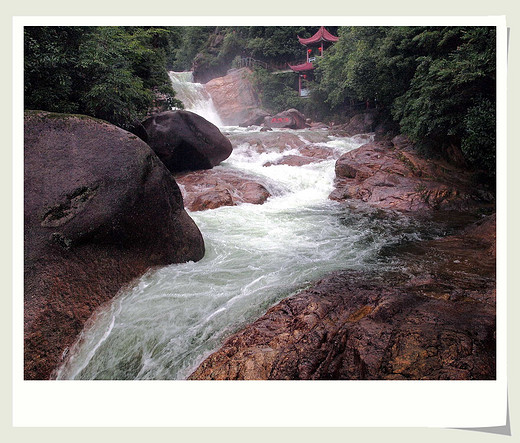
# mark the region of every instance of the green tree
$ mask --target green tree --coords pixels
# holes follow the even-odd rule
[[[80,88],[81,78],[75,69],[78,62],[78,49],[81,42],[89,38],[93,28],[87,27],[24,27],[24,105],[26,109],[40,109],[61,112],[78,112],[79,106],[75,98],[78,87]]]
[[[152,106],[179,106],[180,102],[174,98],[174,93],[165,68],[171,42],[170,31],[162,28],[148,27],[29,27],[24,29],[25,37],[25,70],[24,74],[25,102],[26,109],[39,109],[60,112],[77,112],[100,118],[125,128],[129,127],[138,119],[142,118]]]
[[[345,27],[339,29],[340,40],[324,54],[317,67],[315,89],[329,106],[331,111],[346,110],[354,103],[368,100],[378,105],[382,112],[390,113],[401,126],[401,131],[408,135],[420,147],[442,154],[453,148],[460,148],[467,162],[477,168],[483,168],[489,177],[494,175],[495,92],[496,71],[495,58],[495,29],[486,27]]]
[[[493,28],[479,27],[457,28],[456,45],[448,50],[438,54],[418,57],[419,64],[415,72],[409,89],[394,102],[393,114],[400,122],[402,130],[421,146],[442,150],[450,145],[460,147],[468,163],[479,168],[484,168],[489,176],[494,176],[495,130],[495,91],[496,85],[495,32]],[[445,30],[453,36],[453,29]]]

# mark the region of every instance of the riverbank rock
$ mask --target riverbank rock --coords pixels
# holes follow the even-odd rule
[[[142,122],[142,127],[147,135],[143,138],[155,152],[168,169],[174,173],[193,170],[210,169],[229,157],[232,151],[232,146],[230,142],[220,131],[217,127],[202,117],[192,112],[181,110],[177,111],[168,111],[156,114]]]
[[[290,109],[271,116],[265,117],[264,122],[264,126],[272,128],[280,128],[299,129],[303,129],[309,126],[306,122],[306,117],[302,113],[295,109]]]
[[[298,166],[302,166],[308,164],[320,162],[325,160],[337,158],[336,152],[331,148],[313,145],[311,144],[298,147],[298,155],[284,155],[281,159],[271,162],[266,162],[263,166],[281,165]]]
[[[254,323],[230,337],[218,351],[211,355],[195,370],[189,379],[247,379],[251,380],[284,379],[418,380],[422,379],[445,380],[495,379],[495,258],[488,248],[493,238],[481,232],[494,232],[494,217],[485,221],[477,230],[467,230],[463,234],[404,247],[399,256],[403,271],[377,273],[373,272],[345,271],[333,273],[305,290],[280,302]]]
[[[184,210],[181,193],[171,174],[147,145],[136,136],[105,122],[88,117],[32,111],[25,114],[24,169],[24,362],[26,379],[48,379],[95,309],[110,299],[124,286],[153,266],[201,259],[204,254],[204,243],[198,228]]]
[[[205,89],[210,95],[222,121],[226,125],[237,125],[244,126],[259,125],[268,113],[260,109],[260,102],[256,92],[250,80],[253,72],[248,68],[244,68],[229,71],[227,75],[213,79],[205,84]]]
[[[258,182],[258,178],[247,175],[243,173],[215,169],[211,170],[191,172],[178,175],[175,178],[181,188],[184,199],[184,203],[186,208],[191,211],[199,211],[209,209],[214,209],[223,206],[234,206],[242,203],[263,204],[271,195],[264,185]]]
[[[272,166],[278,165],[297,166],[297,167],[309,164],[319,162],[324,160],[305,156],[297,155],[285,155],[281,159],[274,161],[265,163],[263,166],[267,167]]]
[[[264,110],[260,109],[256,109],[251,112],[249,117],[238,124],[240,127],[259,126],[263,123],[266,117],[270,116],[270,113]],[[272,130],[272,128],[263,127],[260,129],[265,131]]]
[[[336,175],[335,190],[331,193],[330,198],[338,201],[351,199],[359,200],[383,209],[392,209],[401,211],[440,210],[466,210],[481,205],[494,205],[494,198],[492,194],[475,186],[471,172],[457,167],[444,161],[427,159],[418,156],[413,147],[406,138],[396,137],[392,143],[388,141],[369,143],[343,155],[337,160],[335,169]]]
[[[332,133],[342,136],[352,136],[360,134],[364,134],[374,132],[377,126],[378,114],[377,110],[366,110],[368,111],[353,115],[346,123],[335,125],[331,128]]]

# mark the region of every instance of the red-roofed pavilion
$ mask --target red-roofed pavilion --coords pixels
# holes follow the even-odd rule
[[[298,38],[301,44],[307,46],[317,45],[321,45],[325,42],[333,43],[338,41],[339,37],[333,35],[328,31],[327,31],[325,27],[321,26],[319,30],[310,38],[302,38],[298,36]]]
[[[307,48],[306,55],[307,59],[305,63],[294,65],[288,65],[295,72],[299,73],[299,95],[303,97],[308,95],[308,90],[304,87],[307,80],[310,80],[314,67],[312,63],[316,58],[318,56],[322,56],[325,48],[338,41],[339,37],[332,35],[325,27],[321,26],[317,32],[311,38],[302,38],[298,36],[298,41]]]

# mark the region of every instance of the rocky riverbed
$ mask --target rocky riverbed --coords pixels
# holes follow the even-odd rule
[[[274,306],[255,322],[227,339],[222,348],[210,356],[195,370],[190,379],[270,380],[279,379],[436,379],[495,379],[495,217],[491,216],[471,226],[458,235],[410,245],[394,253],[393,259],[400,261],[401,271],[373,273],[350,271],[336,272]]]
[[[25,330],[26,378],[47,378],[74,352],[73,362],[59,370],[59,378],[152,378],[188,376],[193,379],[492,379],[495,371],[495,217],[481,218],[480,214],[494,210],[493,194],[475,185],[471,173],[446,162],[420,157],[406,137],[373,141],[373,135],[335,136],[331,130],[317,128],[260,130],[233,128],[222,132],[188,111],[158,114],[142,124],[142,139],[105,123],[84,117],[33,112],[26,115]],[[93,312],[148,269],[165,264],[199,260],[204,255],[203,237],[184,209],[188,209],[210,240],[210,257],[198,264],[159,273],[157,290],[148,282],[140,299],[165,299],[168,324],[139,334],[142,315],[157,318],[157,314],[134,312],[134,304],[114,310],[129,318],[108,326],[110,347],[99,349],[98,332],[106,339],[103,325],[82,337],[100,356],[72,344]],[[448,218],[480,221],[458,234],[420,242],[422,219]],[[416,223],[419,230],[414,241],[393,241]],[[173,314],[174,336],[188,334],[175,346],[168,337]],[[371,211],[382,211],[372,222],[386,226],[379,230],[368,224]],[[179,302],[190,314],[186,321],[179,319]],[[163,294],[164,281],[174,280],[174,286]],[[238,320],[242,329],[229,337]],[[213,211],[237,206],[237,212]],[[118,339],[129,343],[119,350]],[[305,289],[284,298],[302,285]],[[284,289],[285,280],[291,280],[290,289]],[[197,331],[208,322],[209,331]],[[243,317],[252,323],[244,328]],[[199,144],[199,132],[206,134]],[[123,328],[128,321],[132,332]]]

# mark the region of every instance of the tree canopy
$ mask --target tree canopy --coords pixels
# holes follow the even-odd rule
[[[399,123],[402,132],[406,134],[420,147],[442,152],[451,146],[460,147],[467,163],[483,170],[492,177],[495,169],[496,40],[494,28],[486,27],[344,27],[339,30],[340,40],[326,52],[318,63],[317,76],[314,89],[320,92],[332,111],[346,107],[350,101],[370,101],[388,113]]]
[[[26,109],[39,109],[58,112],[80,113],[94,116],[126,128],[145,115],[151,106],[183,106],[175,97],[165,68],[168,50],[173,38],[167,29],[152,27],[62,27],[25,27],[24,32],[24,84]]]

